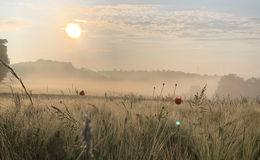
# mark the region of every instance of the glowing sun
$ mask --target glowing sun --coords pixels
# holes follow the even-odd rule
[[[81,27],[78,25],[80,24],[70,23],[68,24],[67,25],[65,29],[66,32],[68,36],[75,39],[80,37],[81,35],[81,31],[82,33]]]

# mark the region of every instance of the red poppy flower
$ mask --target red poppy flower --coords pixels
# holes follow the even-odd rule
[[[85,92],[82,90],[80,93],[81,96],[85,96]]]
[[[182,103],[182,99],[180,98],[175,98],[175,103],[179,105],[180,104]]]

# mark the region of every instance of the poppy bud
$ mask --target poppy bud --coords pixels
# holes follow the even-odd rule
[[[180,98],[175,98],[175,103],[179,105],[180,104],[182,103],[182,99]]]

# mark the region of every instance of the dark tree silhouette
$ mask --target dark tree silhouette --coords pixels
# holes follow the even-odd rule
[[[0,39],[0,59],[7,64],[11,63],[9,61],[9,59],[7,53],[7,48],[6,43],[9,42],[5,39]],[[0,63],[0,82],[5,78],[8,72],[8,69],[5,67]]]

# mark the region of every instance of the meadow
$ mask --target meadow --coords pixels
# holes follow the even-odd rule
[[[204,90],[192,97],[184,100],[182,104],[176,105],[171,97],[164,98],[160,97],[145,97],[132,94],[128,94],[120,96],[107,95],[98,97],[65,95],[32,95],[33,105],[31,105],[27,97],[23,93],[0,94],[0,160],[18,160],[22,159],[31,160],[43,160],[47,159],[60,160],[80,159],[107,160],[219,160],[260,160],[260,103],[258,99],[253,99],[241,98],[234,100],[227,98],[214,97],[208,100]]]

